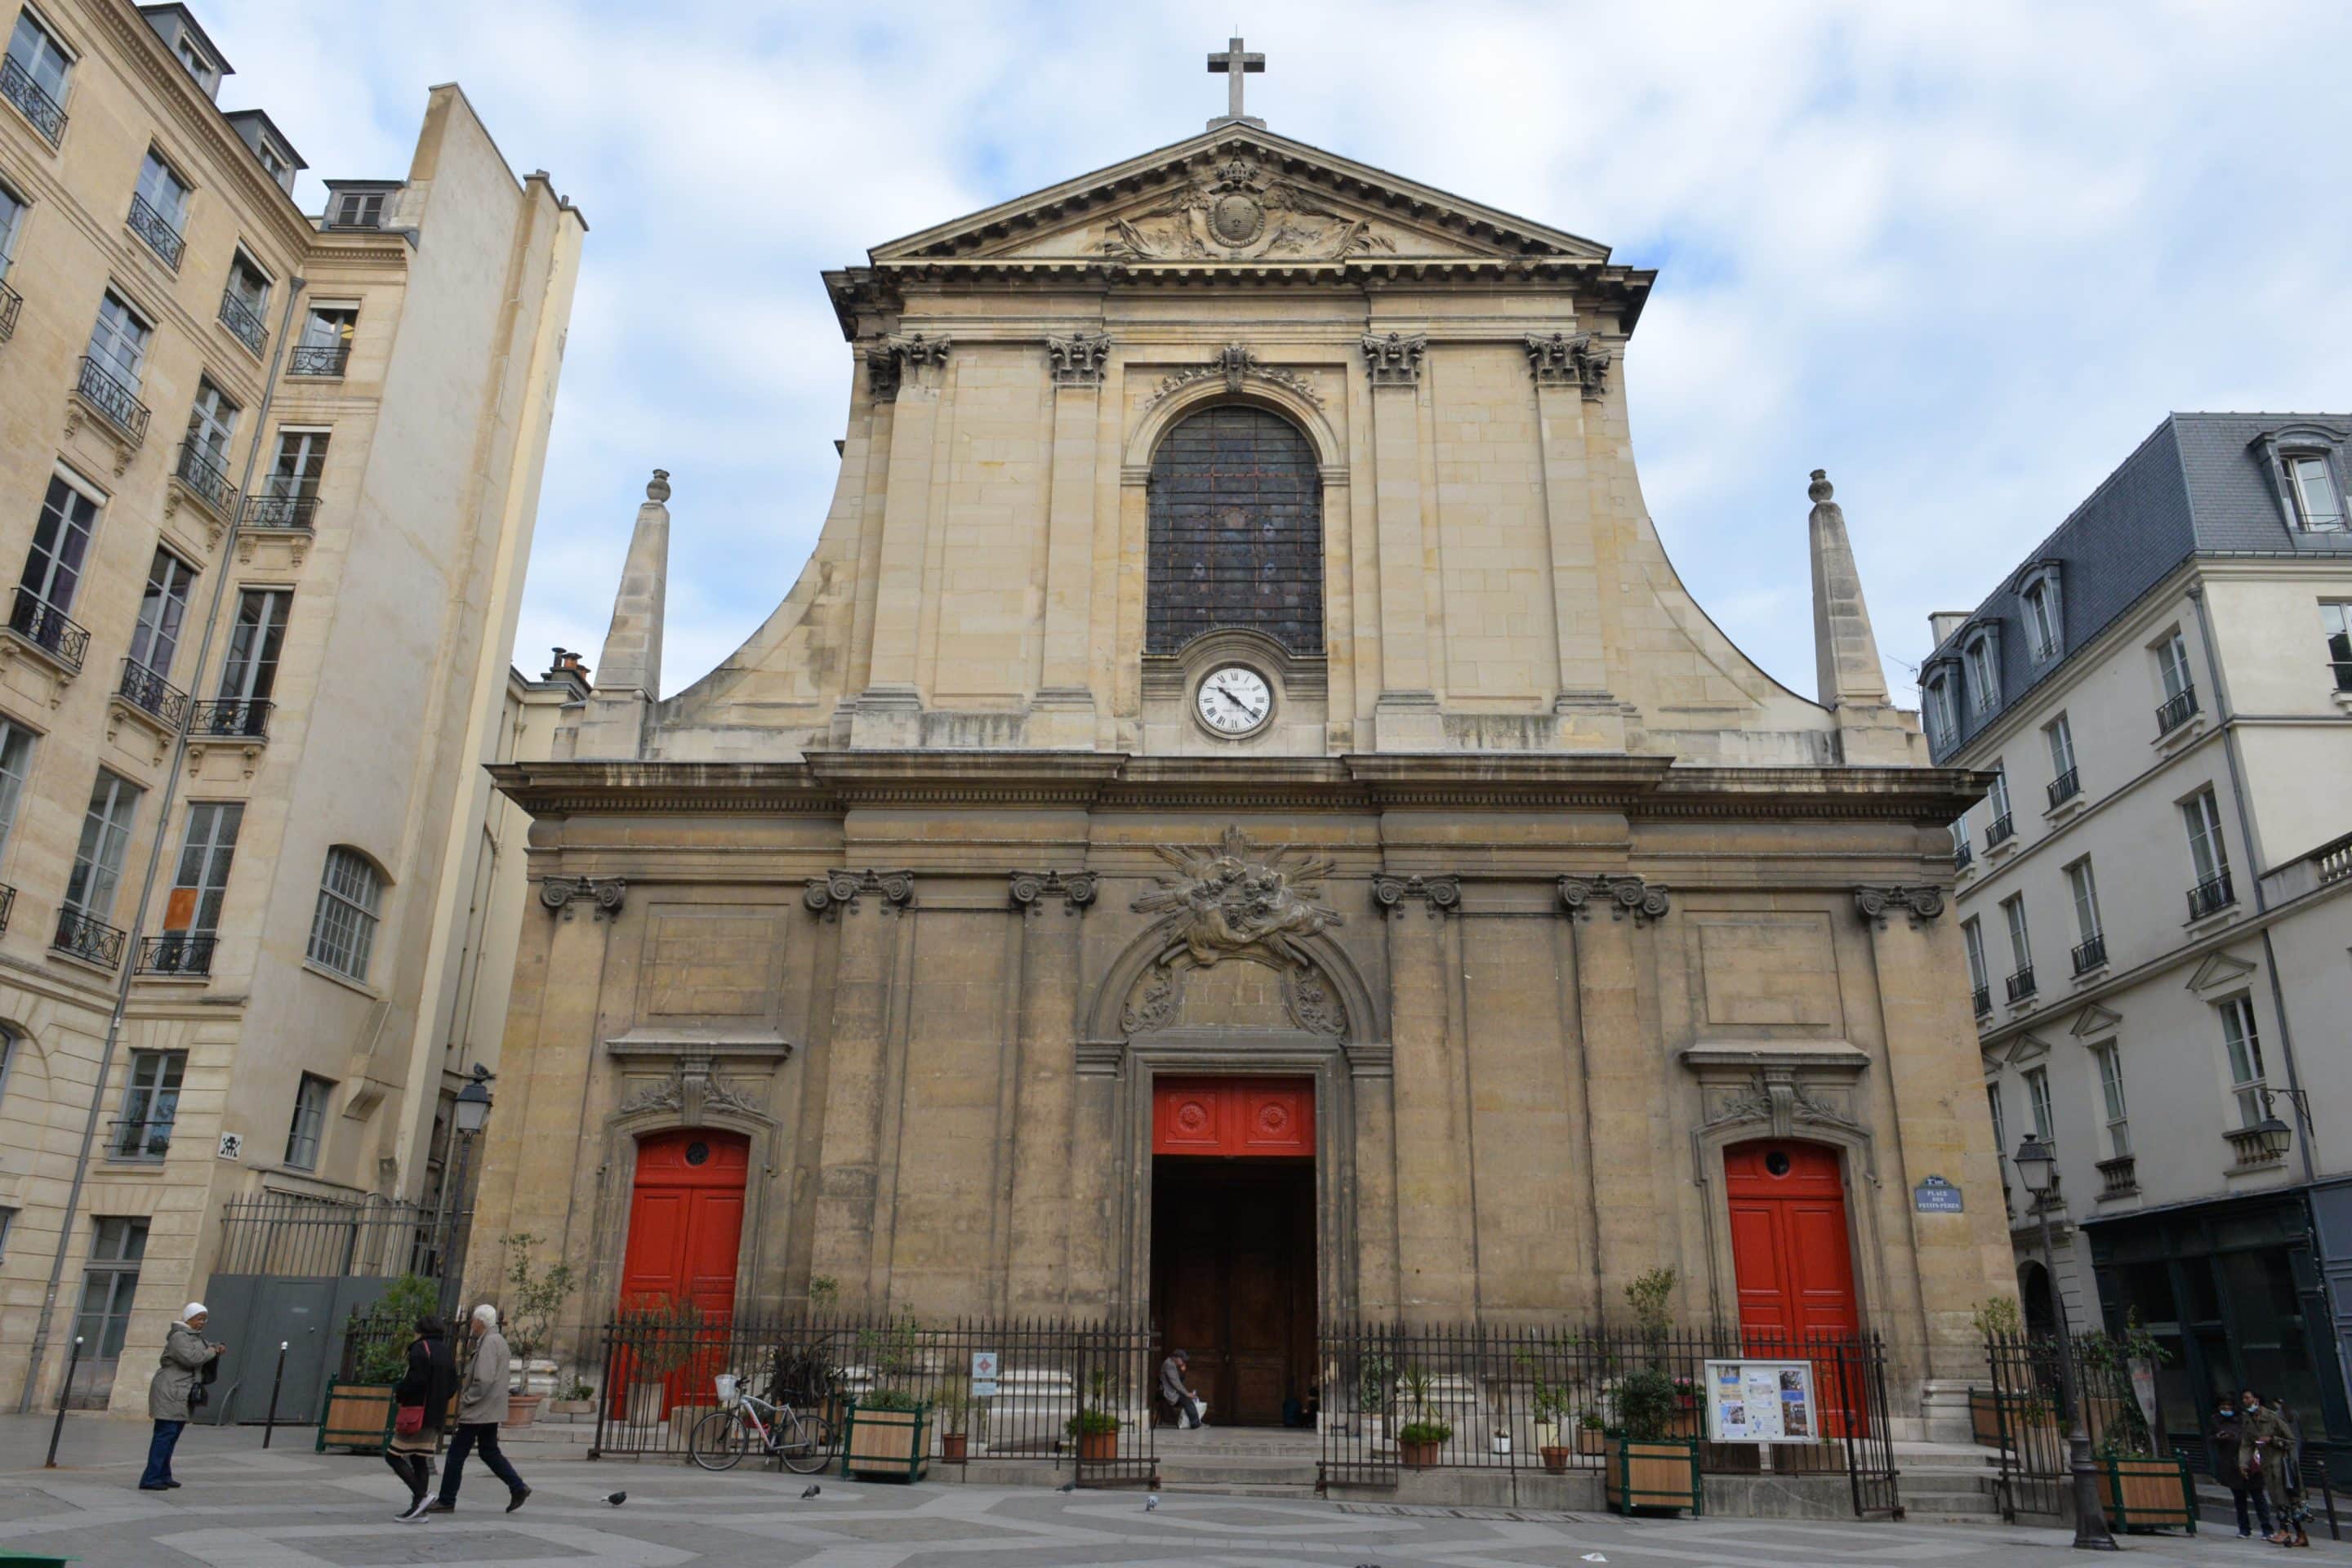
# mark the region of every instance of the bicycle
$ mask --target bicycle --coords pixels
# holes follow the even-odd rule
[[[789,1404],[767,1401],[742,1389],[740,1377],[728,1373],[714,1379],[721,1407],[709,1412],[696,1426],[689,1441],[689,1456],[697,1466],[714,1472],[732,1468],[751,1451],[755,1438],[763,1456],[776,1458],[794,1473],[812,1474],[824,1470],[833,1458],[838,1439],[831,1422],[817,1413],[803,1411]]]

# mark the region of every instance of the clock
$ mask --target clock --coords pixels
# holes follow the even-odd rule
[[[1195,697],[1197,717],[1213,733],[1236,738],[1255,732],[1266,722],[1272,710],[1273,693],[1265,679],[1255,670],[1242,665],[1227,665],[1213,669],[1200,682]]]

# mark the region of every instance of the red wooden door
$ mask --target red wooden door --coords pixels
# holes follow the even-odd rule
[[[639,1144],[620,1293],[624,1308],[681,1299],[693,1301],[707,1330],[721,1331],[731,1321],[748,1168],[748,1139],[740,1133],[688,1129],[647,1136]],[[667,1379],[662,1410],[682,1398],[700,1401],[717,1368],[698,1355]]]
[[[1311,1157],[1315,1151],[1314,1087],[1311,1078],[1165,1077],[1154,1078],[1153,1154],[1216,1155],[1258,1157]]]
[[[1822,1334],[1851,1340],[1860,1330],[1840,1158],[1835,1149],[1808,1142],[1771,1141],[1735,1145],[1724,1156],[1740,1326],[1752,1355],[1801,1360],[1790,1342]],[[1861,1383],[1837,1357],[1813,1357],[1815,1390],[1829,1436],[1843,1435],[1843,1405],[1861,1410]]]

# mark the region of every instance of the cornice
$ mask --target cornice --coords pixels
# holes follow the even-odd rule
[[[183,132],[204,142],[232,180],[243,188],[246,212],[278,226],[288,245],[305,254],[319,236],[288,193],[267,175],[247,144],[227,123],[216,103],[206,98],[129,0],[99,0],[89,11],[111,33],[118,57],[132,68],[171,106],[169,110]]]
[[[1374,813],[1398,809],[1602,810],[1634,818],[1895,820],[1941,826],[1983,792],[1983,775],[1957,769],[1679,767],[1668,757],[1502,753],[1360,754],[1322,758],[1150,758],[1123,753],[925,750],[900,752],[812,752],[803,761],[771,763],[545,762],[497,764],[489,770],[497,787],[538,816],[593,814],[838,814],[860,806],[1026,805],[1121,812],[1208,809]]]

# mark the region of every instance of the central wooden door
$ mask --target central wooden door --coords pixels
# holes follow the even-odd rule
[[[1726,1182],[1741,1331],[1750,1354],[1764,1358],[1813,1361],[1815,1393],[1829,1436],[1846,1436],[1845,1407],[1863,1419],[1862,1380],[1847,1373],[1852,1356],[1805,1355],[1800,1347],[1809,1336],[1833,1336],[1851,1341],[1860,1331],[1840,1153],[1833,1148],[1803,1142],[1775,1140],[1735,1145],[1725,1152]]]
[[[1190,1381],[1207,1399],[1212,1425],[1279,1425],[1286,1399],[1304,1398],[1314,1375],[1317,1259],[1314,1203],[1313,1087],[1309,1079],[1162,1078],[1155,1082],[1152,1299],[1163,1351],[1182,1347],[1190,1353]]]
[[[682,1300],[692,1301],[707,1329],[722,1330],[731,1320],[744,1209],[749,1142],[743,1135],[707,1129],[687,1129],[647,1136],[639,1142],[619,1300],[625,1310]],[[693,1360],[666,1380],[663,1411],[684,1393],[698,1393],[709,1369]]]

